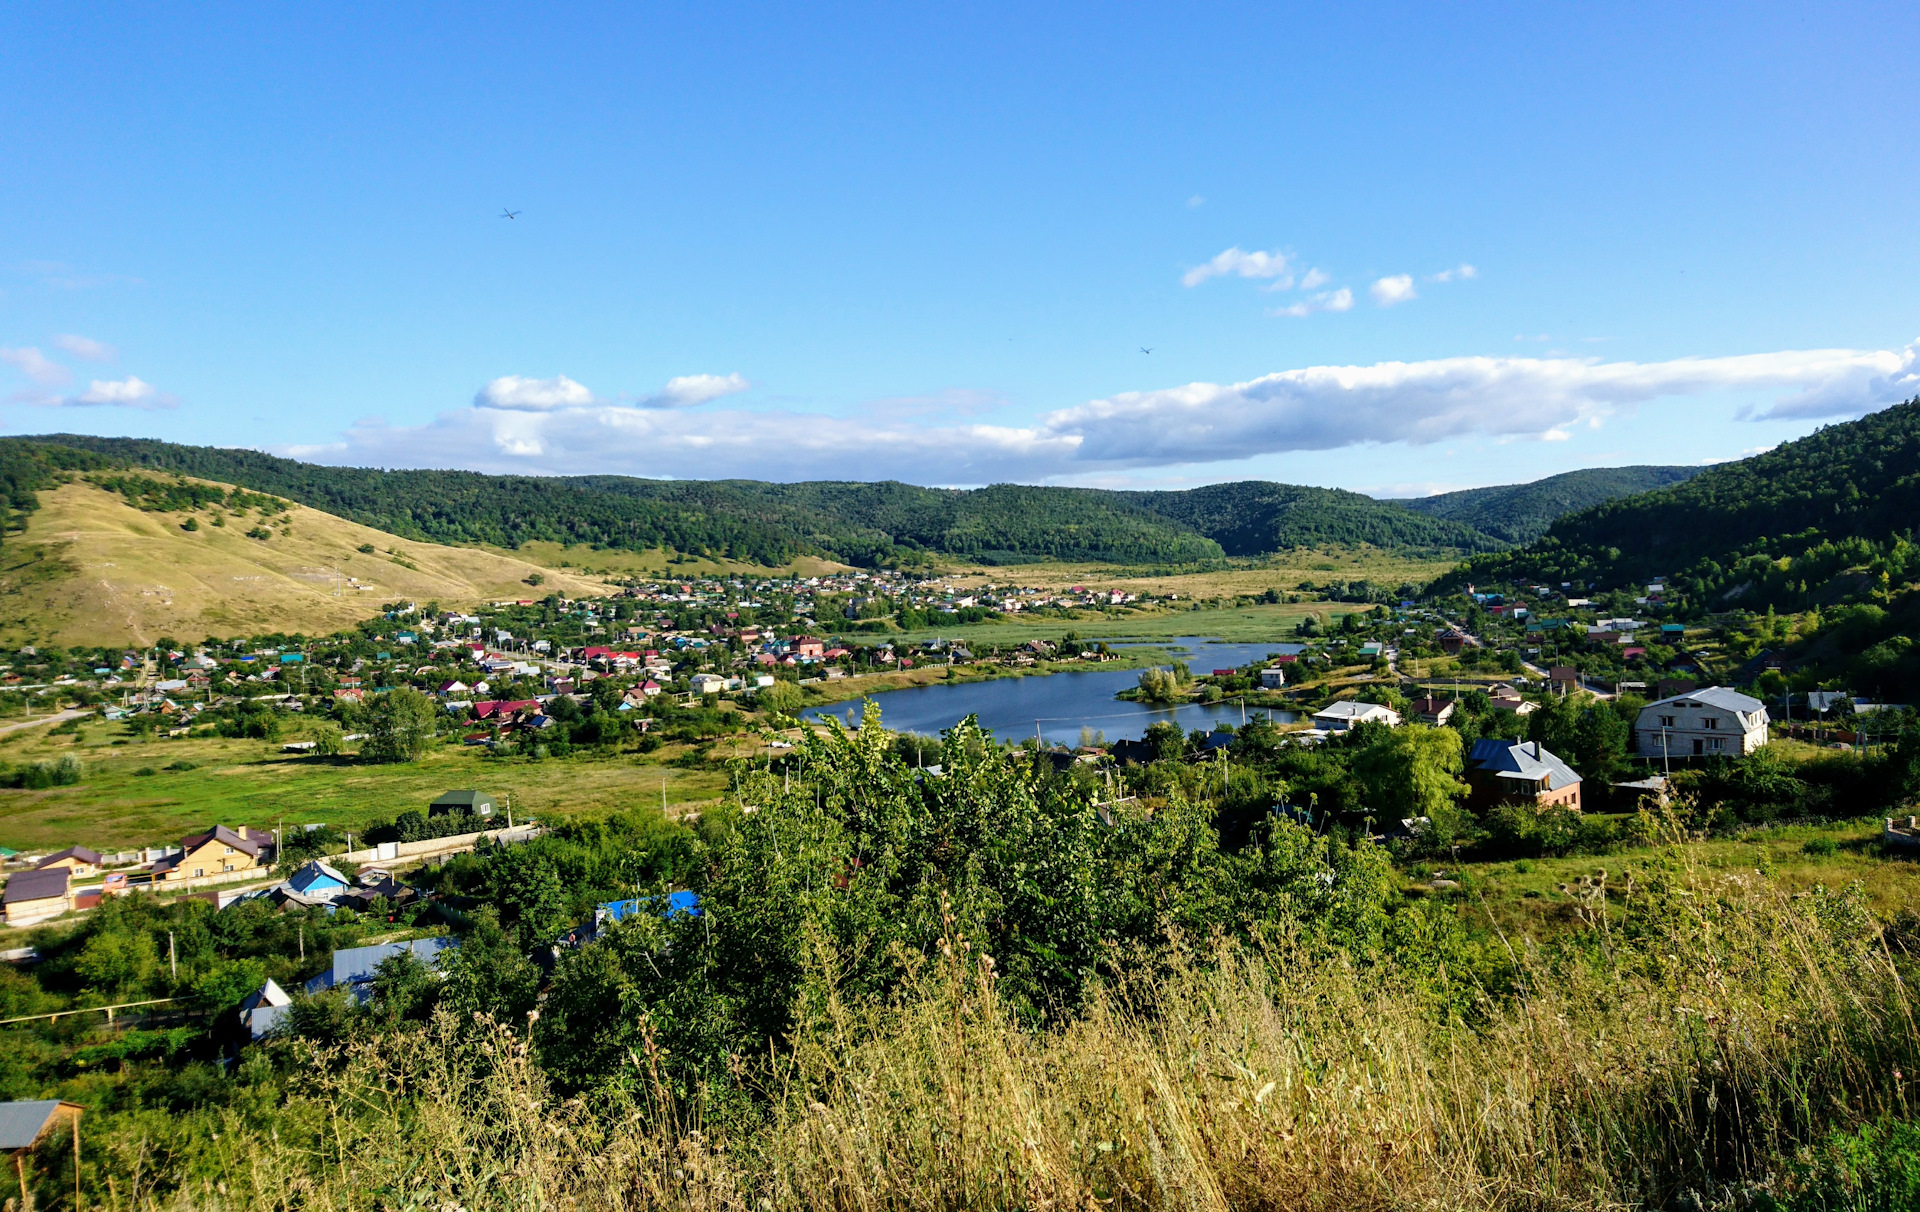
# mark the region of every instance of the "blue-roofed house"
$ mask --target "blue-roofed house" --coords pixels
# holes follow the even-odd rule
[[[604,903],[596,907],[594,921],[594,934],[598,935],[611,923],[622,921],[644,912],[669,919],[682,916],[697,917],[701,915],[698,895],[690,890],[680,890],[663,895]]]
[[[305,897],[324,899],[349,890],[351,882],[346,876],[325,862],[316,859],[310,861],[294,873],[286,882],[291,889]]]
[[[437,969],[442,952],[459,945],[459,939],[443,936],[407,941],[335,950],[329,968],[306,981],[305,990],[310,996],[335,987],[345,987],[351,990],[356,1001],[362,1003],[370,999],[375,971],[380,963],[393,956],[410,952],[429,969]]]

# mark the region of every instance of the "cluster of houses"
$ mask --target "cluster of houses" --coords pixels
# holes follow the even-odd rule
[[[276,860],[277,841],[272,834],[244,827],[236,830],[217,824],[206,830],[183,837],[177,845],[106,856],[81,845],[31,860],[30,868],[11,875],[1,896],[7,925],[29,925],[77,908],[83,891],[76,882],[104,875],[102,884],[84,891],[93,895],[115,895],[140,889],[187,887],[212,878],[221,883],[236,876],[271,869]]]

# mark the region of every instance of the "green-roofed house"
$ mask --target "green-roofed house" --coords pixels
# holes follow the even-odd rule
[[[449,790],[430,803],[428,817],[457,814],[466,814],[486,818],[491,817],[495,809],[493,798],[488,794],[474,790]]]

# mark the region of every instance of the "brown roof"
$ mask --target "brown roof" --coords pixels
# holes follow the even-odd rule
[[[99,866],[102,862],[102,855],[88,848],[80,846],[75,846],[49,856],[38,864],[36,868],[45,868],[64,859],[72,858],[90,866]]]
[[[258,835],[254,837],[245,837],[223,825],[215,825],[210,831],[183,838],[181,844],[183,853],[189,853],[210,842],[216,841],[257,858],[262,845],[271,840],[271,835]],[[250,834],[255,831],[245,830]]]

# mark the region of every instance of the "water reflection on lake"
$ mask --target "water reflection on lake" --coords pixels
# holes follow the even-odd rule
[[[1138,683],[1138,669],[1073,672],[954,685],[939,684],[880,692],[870,696],[881,709],[884,723],[889,729],[933,735],[973,713],[982,727],[1007,740],[1035,733],[1052,742],[1077,743],[1083,728],[1103,732],[1107,740],[1140,738],[1151,723],[1167,719],[1188,730],[1222,724],[1240,725],[1244,719],[1269,715],[1277,722],[1293,722],[1294,712],[1243,707],[1237,703],[1160,707],[1114,699],[1115,694]],[[1228,644],[1201,637],[1185,637],[1148,644],[1113,647],[1159,647],[1186,661],[1200,675],[1265,659],[1271,654],[1300,652],[1298,643]],[[806,709],[804,719],[823,719],[831,715],[849,723],[858,723],[863,699]]]

